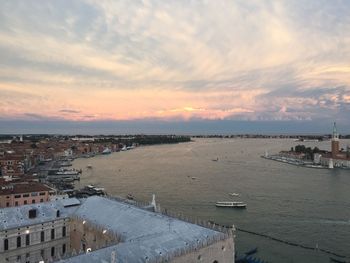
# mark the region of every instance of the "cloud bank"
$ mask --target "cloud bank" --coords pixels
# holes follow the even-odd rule
[[[5,0],[0,3],[0,110],[2,118],[9,120],[43,119],[76,121],[125,120],[186,120],[299,121],[314,121],[335,120],[349,124],[350,108],[350,15],[350,2],[345,0],[263,1],[258,0],[246,1],[241,0],[197,1],[180,0],[176,1],[147,0],[139,1],[78,0],[74,1],[14,0]]]

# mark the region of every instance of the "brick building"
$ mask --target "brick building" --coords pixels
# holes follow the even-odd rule
[[[52,189],[45,185],[41,183],[32,181],[14,181],[6,182],[2,181],[0,184],[0,208],[18,206],[24,205],[28,204],[41,203],[49,201],[49,196]]]

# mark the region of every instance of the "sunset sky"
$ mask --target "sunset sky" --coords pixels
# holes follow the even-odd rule
[[[143,123],[147,121],[193,123],[241,122],[274,123],[311,123],[317,126],[326,123],[331,129],[333,120],[350,129],[350,0],[299,0],[293,1],[233,0],[149,0],[138,1],[124,0],[61,0],[57,1],[37,0],[1,0],[0,8],[0,125],[23,122],[31,125],[44,122],[56,123],[136,122]]]

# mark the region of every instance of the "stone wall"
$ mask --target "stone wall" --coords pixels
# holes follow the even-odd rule
[[[11,229],[5,231],[1,231],[0,236],[0,262],[36,263],[40,260],[45,260],[45,262],[49,259],[59,257],[70,253],[70,218],[59,218],[61,219],[39,224],[19,228]],[[21,237],[20,247],[17,248],[17,237]],[[8,239],[8,250],[5,251],[5,239]],[[44,232],[44,242],[41,241],[41,232]],[[63,227],[66,227],[66,235],[63,234]],[[51,238],[51,231],[54,230],[54,238]],[[29,235],[29,244],[26,243],[27,235]]]
[[[71,239],[71,249],[77,253],[83,252],[87,252],[87,248],[91,251],[119,243],[119,239],[117,235],[111,232],[106,229],[99,227],[88,222],[77,218],[73,218],[71,224],[71,231],[70,235]]]
[[[197,251],[192,252],[179,257],[174,258],[171,262],[176,263],[234,263],[234,252],[235,254],[233,238],[228,238],[228,239],[217,242],[209,246],[202,248]]]

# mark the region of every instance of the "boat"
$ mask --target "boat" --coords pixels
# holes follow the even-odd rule
[[[237,193],[229,193],[230,196],[239,196],[239,194]]]
[[[198,178],[196,177],[191,177],[192,180],[196,180]]]
[[[111,152],[111,151],[108,147],[106,148],[102,151],[102,154],[110,154]]]
[[[54,174],[57,175],[77,175],[81,172],[75,169],[71,169],[61,168]]]
[[[216,207],[222,207],[239,208],[246,208],[246,204],[242,202],[238,201],[230,202],[232,201],[219,201],[215,203]]]
[[[126,198],[129,200],[134,200],[134,196],[133,195],[129,193],[130,194],[127,194]]]
[[[86,166],[88,167],[86,168],[92,169],[92,165],[90,164]]]
[[[213,159],[211,160],[217,162],[219,160],[218,156],[216,159]]]

